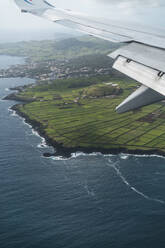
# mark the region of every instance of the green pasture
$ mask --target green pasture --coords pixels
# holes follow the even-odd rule
[[[27,87],[25,91],[19,93],[18,96],[27,99],[33,99],[32,103],[22,104],[19,105],[19,110],[27,115],[30,119],[39,121],[48,136],[65,147],[100,148],[104,148],[108,149],[115,148],[127,148],[130,150],[140,149],[145,150],[159,149],[160,150],[165,151],[165,108],[162,103],[155,104],[141,108],[141,109],[122,114],[117,114],[115,111],[116,106],[137,87],[136,83],[130,80],[115,80],[108,76],[101,76],[103,77],[56,80],[52,82],[48,82],[34,86]],[[103,94],[98,94],[99,90],[104,93],[107,82],[118,84],[118,88],[123,90],[117,92],[121,94],[111,95],[115,93],[109,90],[110,97],[108,97]],[[94,95],[95,91],[98,95]]]

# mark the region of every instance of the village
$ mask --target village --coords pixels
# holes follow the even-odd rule
[[[95,68],[92,67],[94,66],[86,66],[82,65],[78,66],[75,67],[73,63],[72,62],[71,64],[69,60],[60,61],[50,60],[49,61],[37,62],[29,62],[29,61],[22,65],[15,65],[10,67],[6,69],[1,69],[0,72],[0,78],[11,78],[22,77],[33,78],[40,81],[46,81],[58,79],[64,79],[78,77],[87,77],[95,75],[109,75],[111,70],[110,66],[104,67],[106,66],[102,66]]]

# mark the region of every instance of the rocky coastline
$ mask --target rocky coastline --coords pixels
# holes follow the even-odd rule
[[[53,153],[43,153],[44,157],[58,156],[67,157],[67,158],[71,157],[71,154],[77,152],[83,152],[88,154],[92,153],[97,152],[104,154],[111,154],[116,155],[122,153],[126,154],[141,155],[153,155],[164,156],[165,158],[165,152],[162,151],[157,149],[147,150],[136,149],[134,150],[132,149],[130,150],[126,148],[115,148],[107,149],[99,147],[98,148],[94,147],[87,147],[89,148],[79,147],[79,146],[74,148],[64,147],[63,144],[58,143],[46,134],[42,125],[40,122],[30,119],[29,116],[19,110],[20,103],[15,105],[10,108],[17,113],[20,117],[24,118],[25,122],[31,125],[34,130],[37,131],[40,136],[44,138],[47,144],[48,145],[53,147],[55,152]],[[15,100],[20,101],[20,99],[16,99],[18,98],[16,96]],[[7,100],[11,99],[8,95]],[[27,103],[22,103],[25,104]]]

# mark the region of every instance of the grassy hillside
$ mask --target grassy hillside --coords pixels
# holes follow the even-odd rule
[[[32,120],[39,122],[47,136],[60,144],[66,148],[72,148],[81,147],[82,149],[91,148],[95,150],[99,149],[116,149],[125,148],[131,150],[140,149],[144,151],[151,151],[156,149],[165,153],[165,107],[161,104],[154,104],[135,111],[119,115],[115,111],[115,107],[138,86],[132,81],[116,80],[115,82],[109,76],[105,77],[72,79],[66,80],[58,80],[26,88],[26,90],[17,94],[22,98],[28,99],[33,99],[33,102],[17,106],[18,109]],[[109,86],[112,81],[116,84],[116,92]],[[103,94],[108,89],[110,93]]]

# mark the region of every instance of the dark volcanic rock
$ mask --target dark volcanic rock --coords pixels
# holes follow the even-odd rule
[[[43,156],[48,158],[54,156],[54,154],[52,153],[43,153]]]
[[[47,143],[48,144],[53,147],[54,147],[55,152],[53,153],[44,153],[43,156],[46,157],[57,156],[61,156],[66,158],[70,157],[72,153],[74,153],[78,151],[88,153],[88,154],[94,152],[99,152],[103,154],[114,154],[116,155],[120,153],[132,154],[147,155],[157,154],[158,155],[165,156],[165,152],[162,151],[157,149],[148,150],[142,150],[138,149],[130,150],[126,148],[123,147],[119,148],[105,149],[100,147],[96,148],[90,147],[86,148],[82,147],[73,147],[75,148],[64,147],[63,144],[60,144],[51,138],[47,136],[47,135],[44,129],[44,125],[43,127],[41,123],[37,122],[39,121],[31,120],[26,114],[21,112],[19,108],[20,104],[16,104],[18,105],[14,105],[11,109],[16,111],[17,114],[26,119],[24,120],[31,125],[39,134],[40,136],[44,137]]]
[[[3,98],[3,100],[18,100],[18,96],[17,98],[16,93],[12,93]]]

